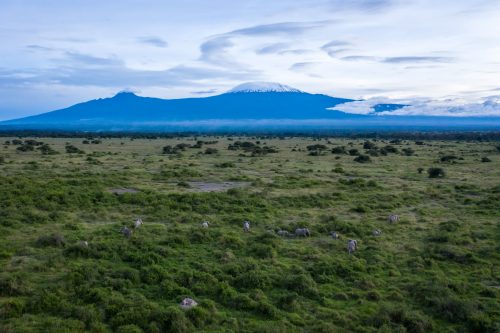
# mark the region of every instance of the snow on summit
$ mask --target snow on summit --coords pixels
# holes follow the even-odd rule
[[[229,93],[242,93],[263,92],[287,92],[302,93],[302,91],[292,87],[278,83],[270,82],[250,82],[241,84],[230,90]]]

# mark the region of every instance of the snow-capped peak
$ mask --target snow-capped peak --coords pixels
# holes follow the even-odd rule
[[[272,92],[287,92],[302,93],[302,91],[283,84],[271,82],[249,82],[247,83],[241,84],[230,90],[229,93],[239,93]]]

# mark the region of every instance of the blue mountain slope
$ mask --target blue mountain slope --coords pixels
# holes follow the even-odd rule
[[[129,92],[120,93],[111,98],[99,99],[77,104],[68,108],[24,118],[0,122],[0,129],[45,129],[78,130],[134,130],[138,131],[149,130],[167,131],[200,130],[269,130],[290,131],[344,129],[353,129],[416,130],[424,128],[431,129],[481,129],[485,128],[496,129],[500,128],[500,117],[461,117],[403,116],[377,115],[377,113],[396,110],[405,106],[401,104],[380,104],[373,107],[373,113],[366,115],[352,114],[334,110],[335,106],[354,101],[350,99],[337,98],[319,94],[311,94],[280,84],[263,82],[243,84],[224,94],[202,98],[173,99],[169,100],[156,98],[141,97]]]
[[[83,124],[110,123],[123,123],[188,121],[218,119],[229,119],[233,120],[246,119],[315,119],[352,117],[352,115],[337,111],[326,110],[326,108],[352,101],[349,99],[335,98],[324,95],[318,95],[299,92],[274,92],[236,92],[203,98],[192,98],[167,100],[155,98],[140,97],[132,93],[120,93],[111,98],[94,100],[72,106],[68,108],[33,116],[5,122],[3,124],[44,124],[79,123]]]

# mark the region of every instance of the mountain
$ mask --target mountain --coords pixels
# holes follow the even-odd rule
[[[142,97],[130,92],[120,92],[113,97],[93,100],[71,106],[67,108],[23,118],[0,122],[0,129],[44,129],[83,130],[142,130],[165,131],[192,130],[290,130],[295,131],[323,129],[409,129],[421,127],[432,128],[467,128],[500,127],[498,119],[492,122],[490,118],[470,118],[399,116],[378,116],[379,112],[396,110],[406,106],[401,104],[376,104],[369,115],[352,114],[334,110],[337,105],[355,101],[351,99],[333,97],[321,94],[311,94],[279,83],[261,82],[253,82],[240,85],[223,94],[201,98],[165,99]]]
[[[350,99],[337,98],[319,94],[310,94],[281,84],[260,82],[243,84],[223,94],[204,98],[165,99],[142,97],[130,92],[121,92],[110,98],[99,99],[77,104],[67,108],[24,118],[3,122],[3,124],[82,124],[115,124],[193,121],[221,119],[228,120],[255,119],[321,119],[353,117],[343,112],[326,109],[344,103],[354,101]]]

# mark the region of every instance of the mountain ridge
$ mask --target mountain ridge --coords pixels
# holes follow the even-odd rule
[[[398,104],[379,104],[372,107],[372,114],[358,114],[342,112],[335,108],[342,104],[356,101],[356,100],[309,93],[278,83],[257,82],[242,84],[222,94],[206,97],[197,97],[174,99],[166,99],[139,96],[130,91],[121,91],[112,97],[96,99],[76,104],[69,107],[32,116],[0,122],[0,127],[33,128],[37,129],[50,128],[87,128],[98,129],[121,128],[119,129],[160,127],[167,128],[185,127],[196,128],[210,128],[219,127],[244,129],[254,127],[277,128],[309,128],[347,127],[351,128],[372,126],[378,128],[384,128],[420,125],[444,127],[455,123],[461,126],[498,126],[498,121],[491,122],[480,118],[468,119],[457,119],[452,117],[422,116],[380,116],[380,112],[397,110],[408,105]]]

